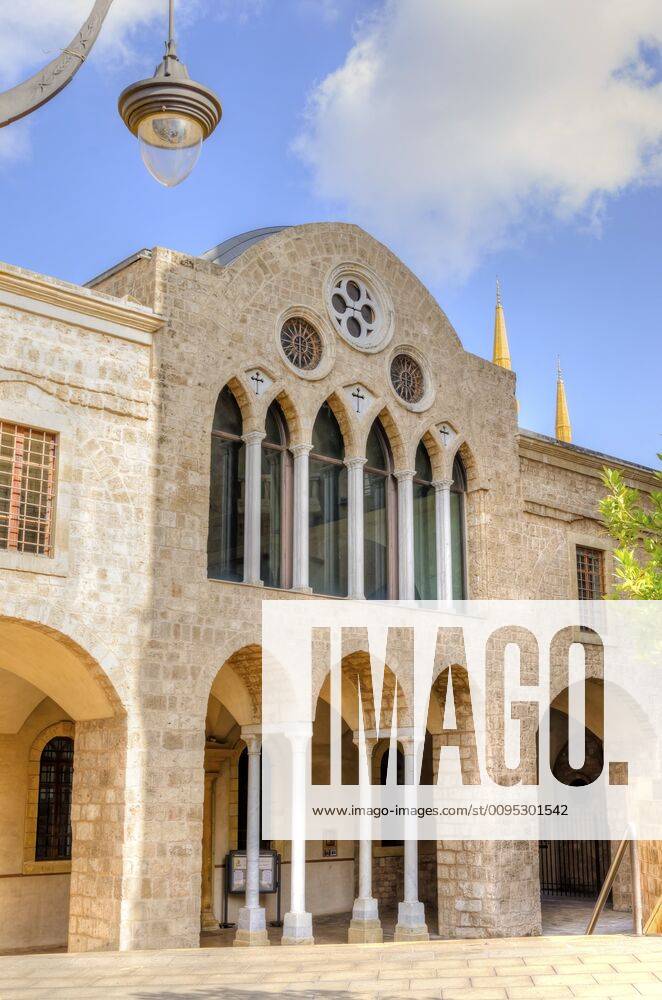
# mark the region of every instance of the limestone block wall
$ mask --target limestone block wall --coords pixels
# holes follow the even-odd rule
[[[52,558],[0,551],[0,668],[52,705],[51,720],[70,718],[76,723],[72,821],[74,845],[71,877],[50,864],[51,872],[21,877],[20,888],[0,903],[0,926],[18,928],[23,921],[22,947],[69,943],[75,949],[117,947],[120,939],[120,887],[124,878],[126,719],[131,717],[133,731],[140,727],[139,678],[140,651],[150,630],[150,568],[153,423],[152,415],[151,339],[161,322],[147,310],[3,264],[0,268],[0,419],[49,430],[57,434],[57,491],[55,499],[55,550]],[[20,817],[25,808],[25,791],[18,782],[5,791],[11,802],[2,814]],[[24,721],[19,717],[3,721],[3,726],[20,730]],[[17,920],[14,905],[24,892],[25,907]],[[66,899],[71,881],[70,914]],[[4,747],[11,736],[0,736]]]

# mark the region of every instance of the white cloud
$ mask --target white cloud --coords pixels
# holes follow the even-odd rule
[[[364,22],[343,65],[321,83],[312,96],[306,124],[294,147],[311,167],[316,190],[384,238],[393,241],[430,275],[457,278],[466,275],[487,254],[553,218],[596,228],[607,199],[638,182],[662,179],[662,84],[659,59],[662,42],[662,2],[656,0],[422,0],[387,0],[375,16]]]

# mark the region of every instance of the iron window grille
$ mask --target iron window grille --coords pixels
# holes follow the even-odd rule
[[[53,554],[53,526],[56,448],[56,435],[45,431],[0,421],[0,549],[49,556]]]
[[[40,765],[35,861],[71,860],[71,830],[71,801],[73,773],[74,741],[69,737],[56,737],[48,742],[42,751]]]
[[[603,551],[582,546],[577,546],[576,553],[578,596],[580,600],[600,600],[604,592],[604,582]]]

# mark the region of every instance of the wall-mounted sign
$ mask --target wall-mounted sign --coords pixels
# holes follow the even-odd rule
[[[245,850],[231,850],[228,855],[228,893],[233,894],[241,894],[246,892],[246,886],[247,855]],[[275,893],[278,889],[277,866],[277,852],[270,850],[261,850],[259,857],[259,893]]]
[[[338,852],[337,847],[337,840],[323,840],[323,857],[328,858],[337,857]]]

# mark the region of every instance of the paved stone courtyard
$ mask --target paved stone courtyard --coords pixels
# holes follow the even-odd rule
[[[445,1000],[533,1000],[591,997],[607,1000],[626,997],[662,997],[662,938],[613,935],[588,938],[576,936],[491,940],[429,942],[412,945],[325,945],[310,947],[171,951],[10,956],[0,959],[0,997],[4,1000],[108,1000],[128,1000],[258,1000],[276,995],[289,1000],[352,1000],[418,998]]]

